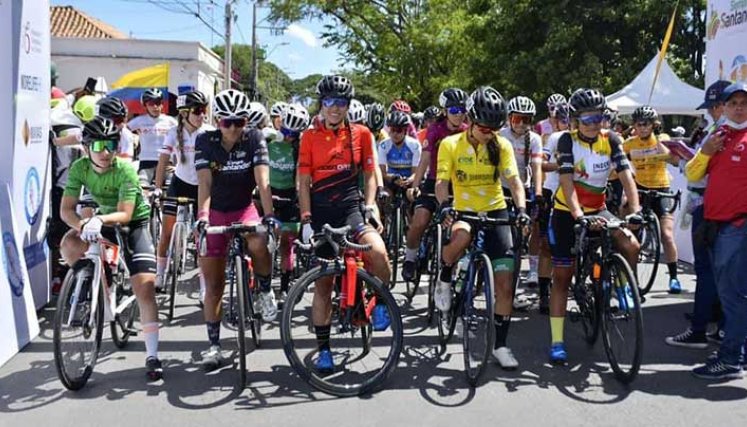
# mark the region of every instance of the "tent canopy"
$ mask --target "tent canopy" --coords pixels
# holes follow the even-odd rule
[[[662,63],[659,75],[650,102],[649,98],[658,60],[658,53],[654,57],[634,80],[619,91],[607,97],[608,106],[616,110],[621,114],[631,114],[638,106],[651,105],[661,115],[700,115],[704,112],[695,109],[704,100],[704,90],[689,85],[681,80],[673,71],[665,59]]]

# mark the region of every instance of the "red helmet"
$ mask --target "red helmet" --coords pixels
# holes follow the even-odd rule
[[[395,100],[391,105],[389,110],[391,111],[389,112],[396,111],[400,111],[407,114],[411,114],[412,110],[409,104],[404,100]]]

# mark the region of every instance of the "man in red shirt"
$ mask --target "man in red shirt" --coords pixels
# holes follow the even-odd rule
[[[709,137],[693,158],[688,162],[685,172],[689,181],[696,181],[709,174],[704,197],[704,218],[713,223],[717,229],[714,233],[711,251],[714,274],[725,319],[724,337],[717,355],[709,359],[706,365],[692,370],[695,376],[707,379],[722,379],[741,378],[744,361],[744,346],[747,335],[747,277],[744,273],[747,262],[747,83],[739,82],[726,87],[722,96],[725,106],[725,120]]]

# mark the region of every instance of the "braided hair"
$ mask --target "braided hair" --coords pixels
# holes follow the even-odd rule
[[[182,163],[186,162],[186,156],[184,152],[184,138],[183,134],[184,128],[184,122],[187,120],[183,112],[179,112],[177,116],[176,141],[177,139],[177,149],[179,153],[179,162]],[[187,118],[189,113],[187,112]]]

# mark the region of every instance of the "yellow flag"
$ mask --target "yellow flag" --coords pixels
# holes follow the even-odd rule
[[[655,74],[649,96],[648,103],[650,104],[654,89],[656,85],[661,66],[664,60],[670,41],[674,26],[679,0],[678,0],[673,11],[659,54],[659,58],[657,64]]]
[[[166,63],[148,67],[133,71],[124,75],[111,85],[112,88],[139,88],[162,87],[168,87],[169,79],[169,63]]]

